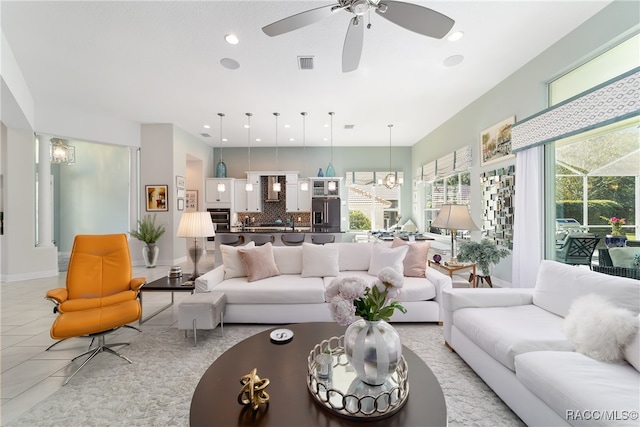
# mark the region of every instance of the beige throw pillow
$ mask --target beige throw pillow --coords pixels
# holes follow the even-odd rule
[[[238,251],[246,270],[248,281],[251,282],[274,276],[279,276],[280,273],[275,263],[273,253],[272,244],[269,242],[264,245],[245,249],[241,247]]]
[[[404,246],[408,246],[408,251],[403,261],[404,273],[404,277],[425,277],[425,273],[429,250],[430,248],[430,242],[418,243],[410,243],[396,237],[394,237],[392,244],[392,248]]]
[[[227,245],[220,245],[220,247],[224,269],[224,278],[225,280],[237,277],[246,277],[247,273],[243,263],[239,255],[238,249],[254,247],[255,243],[251,241],[246,244],[246,245],[238,247]]]

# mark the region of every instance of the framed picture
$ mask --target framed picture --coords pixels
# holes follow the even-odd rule
[[[179,189],[184,189],[186,184],[186,182],[185,177],[181,176],[176,176],[176,188]]]
[[[184,198],[185,196],[185,189],[177,189],[177,197],[180,198]]]
[[[480,137],[481,166],[491,163],[505,160],[515,157],[512,153],[511,134],[511,130],[512,126],[515,122],[515,115],[504,120],[481,132]]]
[[[146,211],[168,211],[168,185],[145,185],[146,203]]]
[[[186,190],[186,208],[189,209],[197,209],[198,205],[197,194],[197,190]]]
[[[178,198],[177,201],[177,209],[178,211],[182,211],[184,210],[185,202],[183,198]]]

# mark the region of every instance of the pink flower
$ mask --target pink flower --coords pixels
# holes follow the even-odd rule
[[[352,323],[355,319],[355,307],[352,301],[337,296],[332,298],[329,305],[330,310],[335,321],[342,326],[346,326]]]
[[[378,275],[378,279],[387,287],[398,288],[402,288],[404,281],[404,277],[396,270],[390,267],[385,267],[379,271]],[[379,289],[382,291],[385,289]]]

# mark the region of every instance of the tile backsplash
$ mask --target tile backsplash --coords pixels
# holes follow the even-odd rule
[[[286,212],[286,176],[278,176],[278,181],[281,185],[281,190],[278,201],[267,201],[268,185],[268,176],[261,176],[261,188],[263,204],[263,211],[260,213],[238,213],[238,221],[242,221],[246,216],[250,216],[252,224],[273,224],[276,220],[280,220],[284,222],[293,218],[296,225],[306,226],[310,224],[311,216],[310,212],[300,212],[294,213],[290,212]]]

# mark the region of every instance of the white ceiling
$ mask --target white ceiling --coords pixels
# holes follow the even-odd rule
[[[303,1],[95,2],[15,2],[2,0],[1,25],[37,105],[49,105],[142,123],[172,123],[217,147],[220,133],[218,111],[226,114],[222,127],[226,146],[247,146],[246,112],[252,112],[251,146],[275,146],[275,120],[272,112],[280,112],[278,138],[279,146],[302,145],[302,111],[307,111],[306,145],[329,145],[329,111],[334,111],[333,143],[337,146],[372,146],[389,144],[388,124],[393,123],[393,145],[410,146],[608,4],[611,1],[410,1],[443,13],[456,21],[452,31],[464,31],[465,37],[459,41],[435,40],[411,32],[371,13],[371,30],[365,30],[364,47],[358,71],[341,73],[342,46],[351,14],[345,11],[307,27],[276,37],[267,37],[260,28],[286,16],[329,4],[333,1]],[[312,55],[316,66],[313,70],[298,70],[297,56]],[[444,67],[443,60],[453,55],[464,55],[464,62],[454,67]],[[240,68],[232,71],[219,65],[222,58],[238,60]],[[228,45],[222,37],[233,32],[241,39],[238,45]],[[345,130],[344,125],[356,125],[352,130]],[[199,136],[208,131],[210,138]]]

